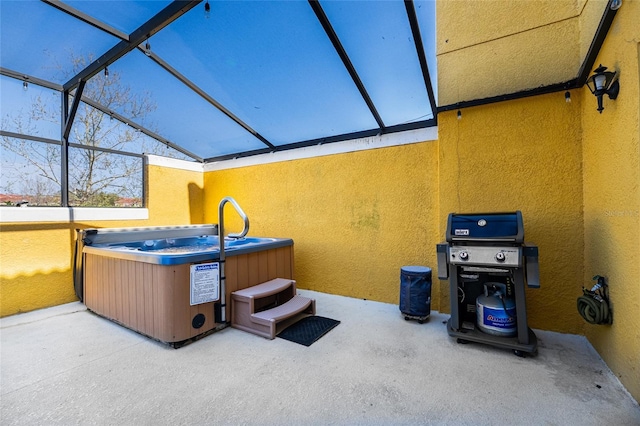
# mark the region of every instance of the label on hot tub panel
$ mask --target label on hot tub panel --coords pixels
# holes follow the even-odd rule
[[[220,282],[219,265],[218,261],[211,263],[207,263],[191,265],[190,270],[190,306],[217,301],[219,298]]]

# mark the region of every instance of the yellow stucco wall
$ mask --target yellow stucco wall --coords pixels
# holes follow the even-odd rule
[[[551,23],[574,19],[581,11],[587,2],[586,0],[539,0],[515,1],[493,0],[472,0],[452,2],[448,0],[440,0],[436,2],[437,8],[438,22],[445,22],[447,26],[439,25],[438,48],[438,55],[472,46],[476,44],[488,42],[545,26]]]
[[[301,288],[361,298],[397,303],[399,296],[400,268],[405,265],[435,266],[435,245],[437,241],[437,142],[415,144],[205,173],[205,198],[207,206],[216,205],[223,196],[233,196],[251,219],[250,235],[293,238],[295,246],[295,278]],[[234,218],[233,209],[227,208],[225,217],[230,231],[238,231],[242,228]],[[205,221],[217,221],[217,213],[208,208]]]
[[[70,266],[72,262],[72,247],[74,243],[74,229],[67,224],[3,224],[0,233],[0,316],[4,316],[65,303],[76,300]]]
[[[579,18],[580,24],[580,53],[579,57],[583,60],[587,54],[602,17],[608,5],[608,0],[588,0],[581,9]]]
[[[70,302],[77,300],[74,292],[72,267],[75,238],[75,230],[79,228],[141,226],[203,223],[202,199],[203,195],[203,173],[163,167],[149,166],[149,181],[154,183],[148,190],[149,219],[132,221],[107,221],[63,223],[3,223],[0,228],[0,317]]]
[[[158,226],[188,224],[199,224],[204,223],[204,178],[202,173],[175,168],[154,166],[149,166],[148,197],[149,221],[143,226]]]
[[[584,282],[591,284],[592,275],[606,275],[610,290],[614,322],[612,326],[598,326],[585,324],[584,332],[606,362],[636,399],[640,400],[640,147],[640,16],[640,0],[623,2],[596,62],[620,72],[620,94],[614,102],[604,97],[604,111],[600,115],[596,110],[596,100],[586,87],[582,90],[582,111],[584,174],[584,211],[585,255]]]
[[[437,44],[439,105],[447,105],[509,93],[568,81],[575,77],[594,33],[606,1],[598,0],[529,0],[525,1],[479,0],[459,1],[437,0]]]

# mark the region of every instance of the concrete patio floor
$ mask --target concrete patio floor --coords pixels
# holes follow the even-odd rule
[[[405,321],[396,305],[301,290],[301,294],[317,299],[317,315],[338,319],[342,323],[308,348],[282,339],[268,340],[229,327],[177,350],[140,335],[87,311],[80,302],[0,319],[1,425],[101,424],[118,425],[252,425],[423,425],[427,424],[522,425],[640,425],[640,408],[584,337],[536,330],[539,354],[535,357],[519,358],[509,351],[478,344],[460,345],[447,335],[444,322],[449,316],[433,312],[429,322]]]

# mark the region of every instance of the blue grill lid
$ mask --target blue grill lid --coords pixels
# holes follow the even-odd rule
[[[448,242],[459,241],[478,241],[507,242],[524,243],[524,230],[522,216],[520,211],[506,213],[484,213],[462,214],[451,213],[449,214],[446,238]]]

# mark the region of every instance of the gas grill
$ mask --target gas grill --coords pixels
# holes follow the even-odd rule
[[[512,350],[521,357],[526,353],[535,353],[537,349],[537,339],[533,331],[528,327],[525,296],[525,286],[539,288],[538,247],[524,242],[524,228],[521,211],[505,213],[449,214],[446,235],[446,241],[437,245],[438,278],[449,281],[450,289],[451,317],[447,323],[448,335],[457,338],[458,343],[478,342]]]

